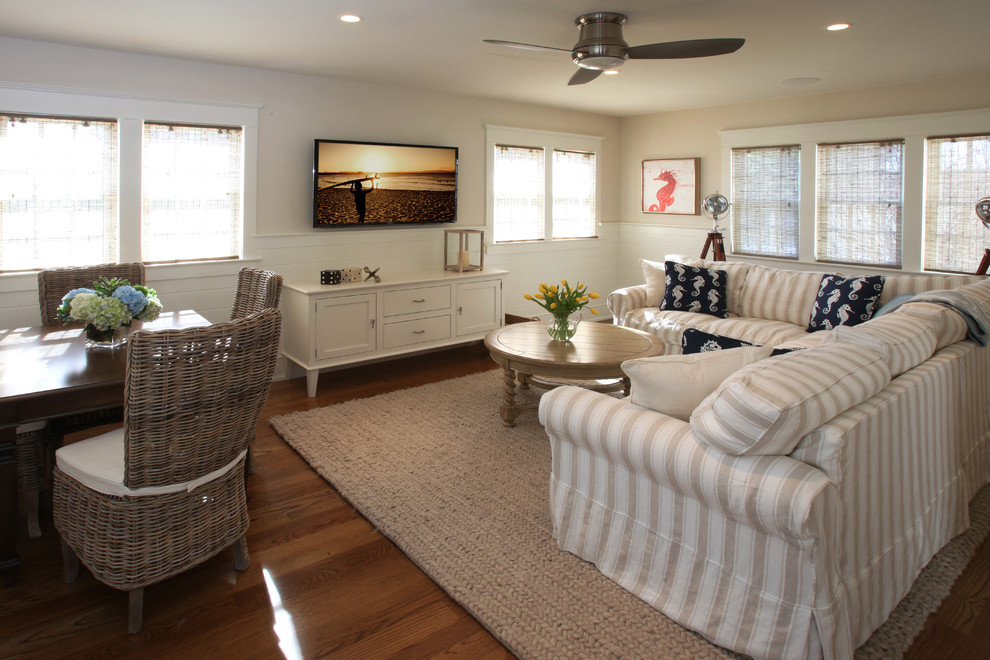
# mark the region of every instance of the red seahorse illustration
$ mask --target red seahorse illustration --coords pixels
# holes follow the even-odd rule
[[[665,185],[658,189],[656,195],[659,204],[651,204],[648,210],[662,212],[674,202],[674,191],[677,184],[677,180],[673,172],[669,170],[662,170],[658,176],[653,179],[656,181],[666,181]]]

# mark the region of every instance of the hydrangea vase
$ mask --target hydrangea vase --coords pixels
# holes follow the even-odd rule
[[[548,323],[546,327],[547,332],[553,341],[568,342],[576,333],[577,329],[582,317],[581,311],[567,313],[555,313],[553,317]]]
[[[101,330],[92,324],[85,325],[86,348],[105,349],[114,349],[123,345],[126,340],[126,334],[121,327],[105,330]]]

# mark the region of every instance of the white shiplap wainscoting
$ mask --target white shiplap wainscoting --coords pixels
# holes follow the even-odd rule
[[[666,254],[680,254],[699,258],[710,227],[704,228],[685,226],[678,226],[632,223],[620,224],[620,247],[618,259],[618,270],[622,282],[621,287],[645,283],[638,259],[646,259],[662,262]]]
[[[443,268],[444,227],[409,229],[331,230],[310,234],[260,237],[255,241],[263,264],[281,273],[286,281],[319,282],[320,270],[353,266],[381,267],[379,274],[386,283],[391,274]],[[523,298],[524,293],[535,293],[540,282],[554,283],[561,279],[580,280],[603,297],[595,305],[601,314],[607,314],[603,299],[608,292],[620,285],[621,278],[617,274],[619,224],[602,224],[599,238],[495,245],[489,245],[485,259],[485,268],[508,270],[503,286],[504,312],[520,316],[535,316],[541,309]]]

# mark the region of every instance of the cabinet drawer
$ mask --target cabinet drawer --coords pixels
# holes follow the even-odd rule
[[[433,317],[388,323],[384,325],[384,348],[389,349],[420,343],[438,340],[448,339],[450,335],[451,319],[450,315],[442,315]]]
[[[428,287],[420,287],[386,292],[384,296],[383,309],[384,316],[388,317],[420,312],[450,309],[451,303],[451,289],[448,284]]]

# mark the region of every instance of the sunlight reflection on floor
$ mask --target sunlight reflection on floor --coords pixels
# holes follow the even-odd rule
[[[271,575],[267,569],[262,569],[265,582],[273,610],[275,621],[274,630],[279,640],[279,646],[286,660],[302,660],[303,656],[301,652],[291,614],[282,606],[281,596]]]

